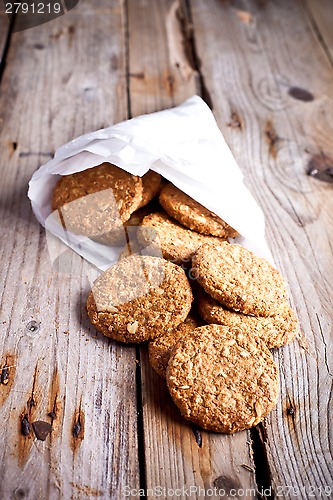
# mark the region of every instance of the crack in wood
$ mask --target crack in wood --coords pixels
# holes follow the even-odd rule
[[[14,12],[11,16],[9,25],[6,39],[3,50],[1,59],[0,60],[0,83],[1,83],[5,68],[6,64],[7,57],[10,44],[13,32],[13,31],[16,15]]]
[[[274,498],[273,493],[272,478],[272,474],[270,469],[268,457],[266,449],[267,433],[262,422],[250,430],[252,455],[254,464],[254,474],[257,487],[257,493],[262,496],[260,492],[266,491],[271,493],[270,495],[266,495],[265,498]]]
[[[277,143],[278,143],[280,139],[276,132],[276,131],[271,120],[267,120],[265,127],[264,133],[269,147],[269,154],[275,159],[277,156]]]
[[[192,427],[192,431],[194,435],[195,439],[196,442],[199,448],[203,447],[202,446],[202,433],[200,429],[197,426],[193,425]]]
[[[84,439],[85,429],[85,417],[84,413],[82,409],[82,397],[81,397],[78,409],[76,411],[73,416],[71,434],[71,446],[74,456],[76,455],[80,447],[81,443]]]
[[[137,416],[137,447],[138,451],[139,473],[139,483],[140,487],[143,491],[147,491],[146,464],[145,444],[144,437],[144,419],[143,414],[142,391],[142,385],[141,362],[141,355],[140,346],[135,346],[136,358],[136,394]]]
[[[192,64],[198,75],[199,79],[199,83],[201,96],[212,111],[213,109],[213,102],[206,84],[204,75],[201,69],[202,63],[198,55],[196,44],[193,20],[190,2],[190,0],[182,0],[182,11],[183,15],[180,19],[180,21],[184,39],[184,44],[186,40],[186,42],[192,63]]]

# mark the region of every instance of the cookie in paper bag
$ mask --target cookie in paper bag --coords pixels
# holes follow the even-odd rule
[[[170,218],[167,214],[160,212],[146,216],[143,220],[141,227],[138,232],[138,238],[141,243],[146,245],[151,244],[156,244],[161,250],[163,257],[176,263],[181,263],[190,262],[193,255],[202,244],[209,242],[219,242],[224,240],[210,236],[197,233],[186,228]]]
[[[66,228],[74,233],[94,238],[103,238],[113,232],[116,234],[122,230],[122,224],[128,220],[133,212],[139,207],[142,200],[142,178],[132,175],[110,163],[104,163],[98,166],[79,172],[61,177],[54,189],[51,204],[53,210],[59,210],[63,224]]]
[[[162,189],[159,200],[162,206],[169,215],[185,226],[199,233],[210,235],[222,238],[235,237],[239,234],[224,221],[215,214],[184,193],[171,183],[169,183]]]

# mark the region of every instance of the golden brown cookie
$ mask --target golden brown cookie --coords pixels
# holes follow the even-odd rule
[[[223,433],[231,433],[257,425],[276,405],[278,394],[278,369],[268,348],[261,340],[250,338],[240,330],[219,325],[209,325],[198,328],[177,342],[171,353],[166,375],[167,384],[172,398],[184,417],[205,429]]]
[[[153,198],[159,194],[162,184],[162,177],[157,173],[151,170],[149,170],[142,178],[142,183],[143,187],[142,198],[139,207],[143,207],[149,203]]]
[[[191,332],[196,328],[200,326],[199,321],[192,316],[190,314],[186,319],[184,323],[182,323],[175,329],[171,330],[155,339],[149,342],[148,346],[149,360],[152,367],[162,378],[166,378],[166,371],[171,351],[179,339],[183,338],[186,334]]]
[[[140,242],[147,244],[151,244],[155,243],[161,250],[164,258],[176,263],[183,263],[190,262],[193,255],[202,244],[208,242],[218,242],[223,240],[210,236],[204,235],[191,231],[170,218],[167,214],[160,212],[146,216],[143,220],[141,228],[138,233],[138,238]]]
[[[136,233],[138,228],[141,224],[143,219],[149,214],[156,209],[157,203],[151,202],[146,205],[140,208],[131,214],[130,218],[122,224],[118,231],[115,230],[109,233],[93,238],[94,240],[107,245],[123,246],[126,247],[128,246],[128,242],[130,241],[131,247],[137,243]],[[137,252],[131,251],[129,255]]]
[[[265,317],[244,315],[227,308],[207,294],[203,289],[198,287],[196,291],[197,299],[198,311],[202,318],[209,323],[218,324],[235,328],[240,328],[247,332],[251,336],[258,337],[265,342],[268,348],[276,348],[290,343],[295,337],[299,330],[298,320],[295,313],[287,303],[278,315]]]
[[[120,231],[123,223],[129,219],[131,215],[140,205],[142,198],[142,181],[140,177],[132,175],[109,163],[105,163],[84,171],[61,177],[54,189],[51,205],[53,210],[59,210],[65,227],[76,234],[92,237],[101,237],[113,231]]]
[[[88,297],[87,306],[88,315],[93,325],[105,335],[115,340],[128,343],[142,342],[154,338],[175,328],[185,320],[190,310],[193,298],[190,285],[182,268],[161,258],[145,256],[132,256],[120,261],[105,272],[97,279]]]
[[[169,215],[185,226],[199,233],[216,236],[221,238],[234,237],[238,235],[238,233],[224,221],[215,214],[184,193],[172,184],[168,183],[162,190],[159,198],[162,206]]]
[[[192,260],[192,272],[206,292],[222,304],[231,309],[256,316],[270,316],[279,314],[286,304],[288,299],[286,284],[280,272],[276,269],[266,260],[255,255],[250,251],[239,245],[222,242],[218,245],[210,244],[201,245]]]

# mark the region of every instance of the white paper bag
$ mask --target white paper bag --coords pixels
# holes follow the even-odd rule
[[[110,162],[132,174],[142,176],[150,169],[159,173],[187,194],[215,213],[241,234],[235,241],[250,249],[259,255],[273,261],[265,240],[265,226],[263,213],[256,202],[243,183],[243,176],[217,125],[212,112],[199,96],[194,96],[175,108],[137,117],[98,131],[86,134],[59,148],[53,158],[35,172],[30,181],[28,194],[35,214],[40,223],[70,247],[99,269],[104,270],[117,260],[120,249],[116,247],[108,247],[93,241],[86,237],[75,235],[64,230],[60,222],[57,212],[52,213],[50,204],[53,188],[61,175],[67,175],[93,167],[105,162]]]

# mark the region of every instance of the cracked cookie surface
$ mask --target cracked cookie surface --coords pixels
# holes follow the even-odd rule
[[[231,433],[249,428],[258,424],[276,405],[279,390],[278,381],[278,369],[268,348],[262,341],[251,339],[240,330],[218,325],[209,325],[198,328],[178,341],[171,353],[166,376],[167,384],[172,398],[184,417],[207,430],[224,433]]]

